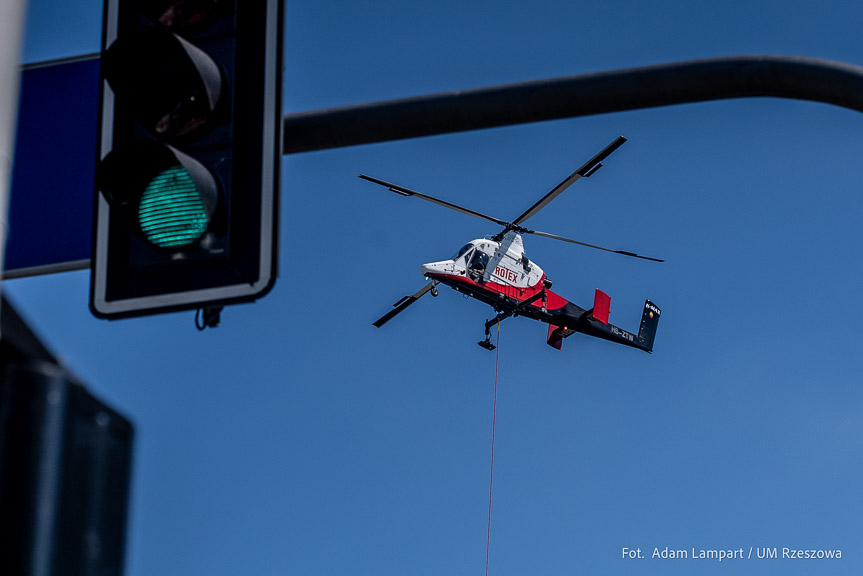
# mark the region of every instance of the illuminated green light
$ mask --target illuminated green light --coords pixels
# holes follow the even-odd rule
[[[138,220],[141,231],[150,242],[160,247],[171,248],[180,247],[193,243],[205,233],[209,222],[197,185],[187,170],[181,165],[175,165],[160,173],[149,182],[141,197],[138,212]]]

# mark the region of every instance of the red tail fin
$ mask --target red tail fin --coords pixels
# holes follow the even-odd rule
[[[610,309],[610,297],[599,289],[595,289],[595,299],[592,314],[595,319],[605,324],[608,324]]]
[[[548,332],[547,341],[548,345],[552,346],[558,350],[562,350],[562,344],[563,338],[558,331],[559,327],[554,325],[549,325]]]

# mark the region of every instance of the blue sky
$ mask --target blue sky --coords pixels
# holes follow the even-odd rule
[[[258,303],[226,309],[220,329],[196,332],[193,312],[106,323],[88,315],[88,273],[79,272],[6,282],[11,297],[60,357],[101,397],[135,420],[137,435],[127,574],[476,574],[484,572],[495,355],[475,346],[491,309],[448,290],[424,299],[379,331],[370,325],[397,299],[422,287],[419,264],[449,256],[465,241],[498,231],[484,222],[392,194],[355,177],[366,173],[506,219],[513,218],[620,133],[630,139],[593,178],[578,182],[530,223],[544,231],[667,259],[665,264],[637,261],[538,238],[526,239],[527,254],[547,271],[561,295],[588,306],[597,287],[612,295],[611,322],[635,330],[646,297],[664,309],[653,355],[576,335],[558,352],[545,345],[546,326],[519,318],[502,324],[490,574],[859,574],[863,564],[863,400],[859,330],[862,323],[860,140],[863,116],[829,105],[772,99],[750,99],[654,109],[296,155],[283,159],[281,275],[272,293]],[[737,54],[790,54],[861,64],[863,5],[839,1],[609,2],[598,3],[532,2],[290,2],[287,6],[285,112],[649,64]],[[99,44],[101,7],[95,3],[30,1],[24,62],[95,52]],[[796,548],[841,549],[842,560],[625,560],[621,548],[667,548],[679,549]]]

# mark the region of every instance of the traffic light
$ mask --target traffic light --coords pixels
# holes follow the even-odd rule
[[[277,274],[278,197],[282,151],[282,119],[281,112],[283,0],[105,0],[101,60],[100,123],[96,180],[93,254],[91,260],[91,309],[97,317],[116,318],[198,308],[209,308],[258,299],[271,289]]]

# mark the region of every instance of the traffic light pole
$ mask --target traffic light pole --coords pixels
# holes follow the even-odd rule
[[[771,55],[704,59],[549,79],[289,114],[284,116],[284,153],[289,154],[448,133],[678,104],[736,98],[763,97],[789,98],[827,103],[863,112],[863,67],[819,59]]]
[[[20,77],[19,58],[23,35],[26,7],[26,0],[8,0],[0,3],[0,273],[3,269],[3,265],[8,227],[8,216],[12,166],[12,159],[14,154]]]

